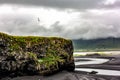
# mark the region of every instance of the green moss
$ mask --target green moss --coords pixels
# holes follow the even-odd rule
[[[34,60],[38,60],[37,55],[36,54],[31,52],[27,52],[27,53],[31,59],[32,58]]]
[[[50,54],[51,55],[48,55],[45,57],[37,60],[41,63],[44,62],[54,62],[52,61],[62,62],[63,61],[61,57],[57,56],[54,56]]]
[[[19,50],[20,46],[18,44],[14,44],[10,46],[11,51]]]
[[[8,40],[10,36],[4,33],[0,32],[0,36],[1,40],[3,38],[8,38]]]
[[[64,58],[63,60],[60,56],[56,56],[54,52],[52,53],[54,54],[47,54],[47,56],[43,58],[39,59],[38,60],[39,64],[44,64],[47,69],[50,69],[51,66],[56,66],[58,69],[58,62],[62,62],[60,63],[64,62]]]
[[[55,37],[46,37],[30,36],[13,36],[2,33],[0,33],[0,40],[5,40],[5,43],[9,44],[8,48],[9,47],[11,51],[11,53],[10,54],[14,56],[14,55],[18,54],[18,56],[22,54],[24,56],[25,54],[25,58],[27,56],[28,61],[30,58],[30,61],[33,60],[33,65],[35,62],[35,65],[39,71],[41,68],[43,64],[44,66],[47,70],[50,70],[52,66],[52,70],[53,68],[58,69],[58,63],[59,63],[63,64],[61,63],[69,62],[70,58],[71,58],[70,55],[73,55],[68,53],[69,51],[68,47],[69,47],[68,45],[72,43],[70,42],[72,41],[61,38]],[[42,58],[39,56],[43,55],[43,57]],[[67,49],[66,47],[67,45]],[[19,53],[20,52],[22,53]]]

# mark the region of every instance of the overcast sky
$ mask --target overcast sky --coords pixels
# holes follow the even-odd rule
[[[72,39],[94,39],[99,38],[116,37],[120,37],[120,0],[0,0],[0,32],[3,32],[8,33],[14,35],[26,35],[49,36],[57,36]]]

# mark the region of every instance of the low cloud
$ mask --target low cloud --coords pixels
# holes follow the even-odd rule
[[[99,38],[116,37],[120,37],[120,25],[119,20],[120,22],[120,17],[119,15],[120,9],[99,9],[89,9],[85,11],[73,11],[61,10],[61,11],[51,8],[52,9],[44,8],[39,8],[41,7],[34,8],[22,7],[17,10],[13,8],[15,7],[13,6],[2,6],[1,8],[0,6],[0,10],[2,10],[4,11],[0,12],[0,30],[1,32],[5,32],[14,35],[28,35],[47,36],[56,36],[73,39],[94,39]],[[3,10],[5,9],[7,9],[7,10]],[[40,21],[37,20],[40,19]]]

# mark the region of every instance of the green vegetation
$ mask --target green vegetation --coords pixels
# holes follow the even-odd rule
[[[108,54],[104,52],[92,52],[94,53],[86,54],[75,54],[72,56],[76,57],[81,56],[79,57],[88,56],[96,56],[94,55],[103,56],[109,56],[113,54]]]
[[[113,50],[119,50],[120,48],[120,38],[108,38],[104,39],[98,39],[84,40],[80,39],[76,40],[73,40],[73,44],[74,44],[75,51],[100,51]]]
[[[58,68],[58,62],[64,62],[64,61],[61,57],[50,55],[47,56],[43,58],[39,59],[38,58],[38,62],[41,64],[43,64],[48,68],[53,65],[57,65]]]
[[[4,38],[7,42],[9,45],[10,43],[10,45],[11,50],[19,50],[20,48],[25,49],[23,48],[29,47],[33,45],[36,45],[40,43],[40,44],[44,44],[44,45],[48,43],[46,42],[51,42],[50,46],[51,45],[57,46],[61,46],[61,45],[66,43],[67,42],[68,45],[68,43],[69,42],[71,42],[69,39],[68,41],[63,39],[64,38],[60,38],[56,37],[58,38],[54,37],[46,37],[32,36],[14,36],[8,35],[4,33],[0,33],[0,39]],[[59,42],[61,43],[55,45],[55,40],[56,40],[60,41],[59,40],[63,42]]]
[[[27,52],[27,53],[31,59],[32,58],[34,60],[38,60],[37,55],[36,54],[31,52]]]
[[[37,60],[42,63],[47,62],[54,62],[52,61],[63,62],[64,61],[61,57],[52,55],[53,54],[48,54],[47,56]]]
[[[16,69],[20,68],[20,71],[22,71],[25,66],[27,71],[37,71],[44,74],[45,73],[47,73],[57,71],[59,70],[59,68],[66,66],[72,70],[74,70],[73,50],[73,48],[72,41],[70,40],[65,39],[56,37],[48,37],[30,36],[13,36],[2,33],[0,33],[0,50],[3,51],[0,55],[3,56],[3,55],[7,57],[6,64],[8,64],[12,61],[14,64],[15,62],[14,67],[12,63],[8,66],[11,70],[13,66],[15,70]],[[9,69],[8,71],[10,71]]]
[[[57,65],[58,68],[58,63],[64,63],[65,61],[65,60],[61,58],[63,57],[58,56],[57,53],[59,51],[54,50],[54,51],[50,49],[51,50],[47,50],[49,51],[47,52],[45,57],[38,59],[38,61],[40,64],[44,64],[48,69],[50,66]]]
[[[73,54],[74,57],[80,56],[84,56],[86,55],[80,54]]]

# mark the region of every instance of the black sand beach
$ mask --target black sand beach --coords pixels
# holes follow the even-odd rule
[[[101,75],[89,74],[82,72],[71,72],[63,71],[61,72],[60,72],[51,76],[37,76],[39,75],[31,76],[17,77],[13,78],[7,77],[8,78],[3,78],[0,80],[120,80],[120,76],[107,76]]]
[[[41,76],[37,75],[31,76],[21,76],[20,78],[20,76],[12,78],[10,77],[1,78],[1,80],[120,80],[120,76],[111,76],[105,75],[91,74],[87,73],[89,72],[79,71],[70,72],[66,71],[63,71],[59,72],[55,74],[48,76]],[[100,55],[96,56],[92,55],[93,56],[84,56],[87,58],[91,57],[94,58],[105,58],[109,59],[109,61],[105,63],[101,64],[88,65],[84,65],[76,66],[76,68],[87,68],[102,69],[116,70],[120,71],[120,62],[119,64],[120,60],[120,55],[118,54],[119,55],[106,56],[102,57],[104,56],[98,56]]]

